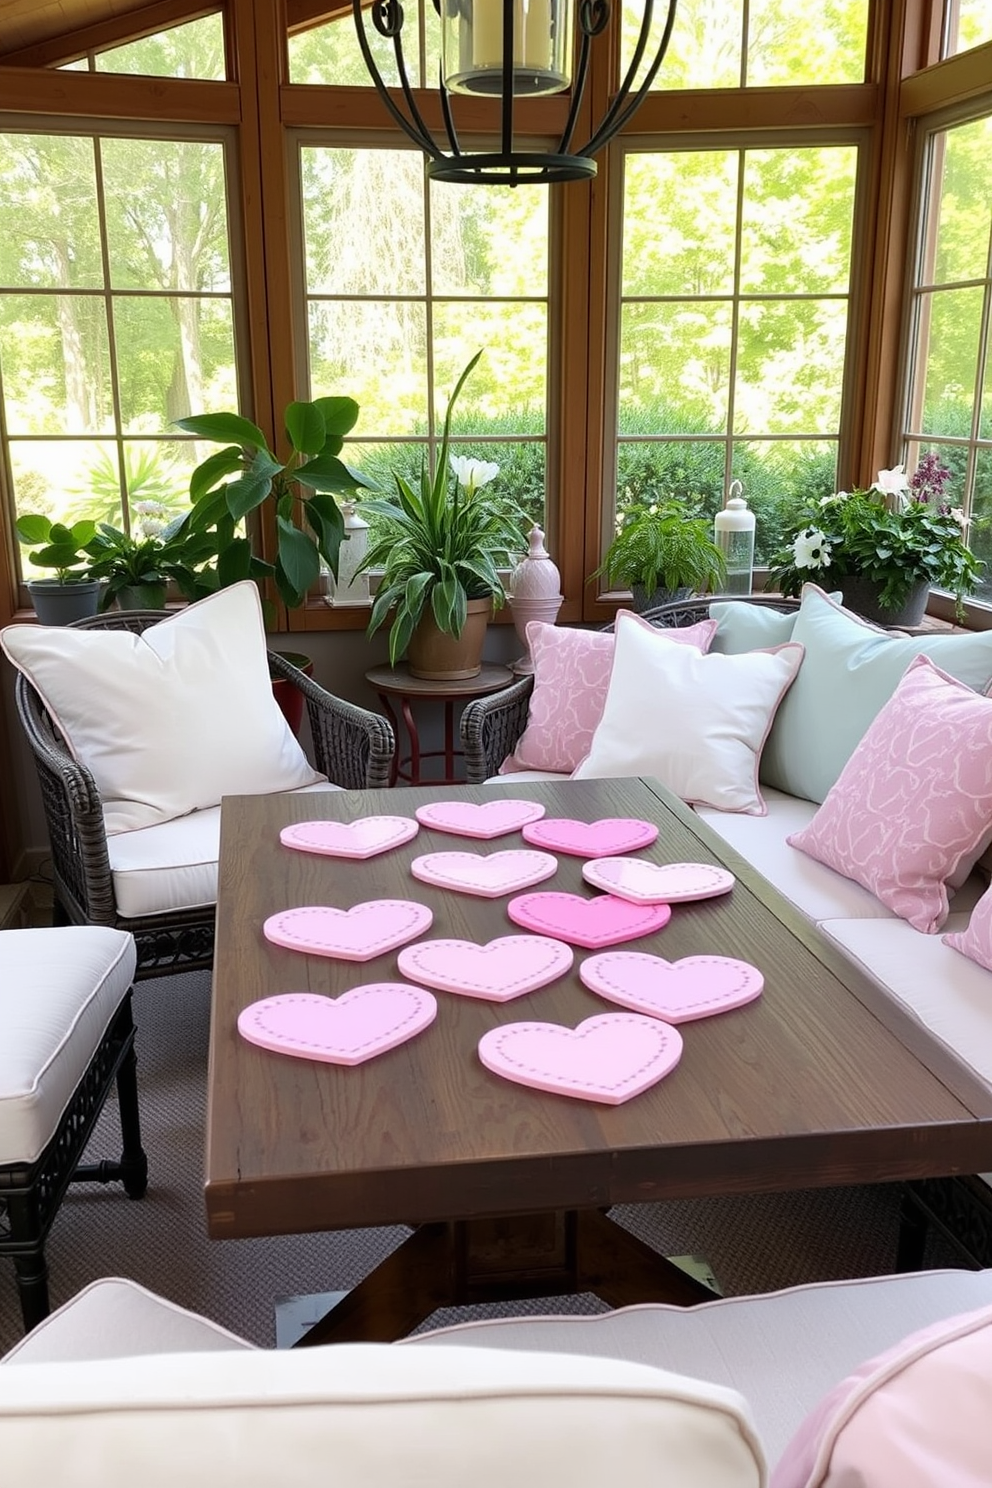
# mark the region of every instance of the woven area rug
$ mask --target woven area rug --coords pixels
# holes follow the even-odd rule
[[[202,1192],[210,981],[206,972],[141,983],[134,994],[143,1136],[151,1167],[148,1193],[141,1202],[128,1201],[118,1186],[72,1186],[58,1214],[47,1245],[52,1307],[58,1306],[93,1279],[106,1275],[127,1276],[262,1345],[274,1345],[277,1299],[352,1287],[410,1232],[400,1227],[237,1241],[213,1241],[207,1237]],[[723,1294],[764,1291],[808,1281],[884,1273],[894,1268],[900,1190],[882,1185],[753,1197],[685,1201],[618,1208],[612,1214],[664,1255],[703,1255]],[[597,1297],[583,1296],[438,1311],[425,1328],[486,1315],[605,1311]],[[11,1263],[0,1261],[0,1354],[20,1337],[21,1325]],[[114,1102],[110,1103],[94,1135],[90,1157],[116,1157],[120,1147]],[[956,1265],[954,1255],[934,1240],[927,1264]]]

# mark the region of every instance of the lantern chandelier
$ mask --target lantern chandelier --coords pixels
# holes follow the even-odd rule
[[[441,24],[440,102],[449,151],[445,151],[429,130],[417,106],[407,73],[402,44],[404,11],[401,0],[373,0],[371,6],[352,0],[359,46],[377,92],[397,124],[429,158],[427,174],[437,181],[508,185],[569,181],[594,177],[597,168],[593,157],[626,125],[645,98],[664,60],[675,18],[676,0],[667,0],[667,16],[657,49],[636,90],[632,85],[649,47],[655,0],[646,0],[638,41],[618,91],[598,126],[577,151],[571,148],[586,80],[592,42],[606,33],[611,17],[611,0],[432,0]],[[571,103],[564,128],[553,154],[516,148],[514,140],[514,100],[560,93],[572,87]],[[500,150],[488,153],[472,153],[461,149],[452,112],[451,94],[501,99]],[[378,69],[366,32],[366,13],[378,35],[393,42],[400,92],[389,91]]]

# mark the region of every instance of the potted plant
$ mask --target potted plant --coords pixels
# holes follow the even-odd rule
[[[39,545],[27,555],[34,566],[55,570],[52,578],[28,578],[26,583],[38,620],[44,624],[64,624],[96,614],[100,596],[101,582],[90,574],[88,546],[96,533],[96,522],[84,519],[69,525],[57,522],[42,514],[26,514],[16,519],[15,528],[19,541],[26,546]]]
[[[367,630],[370,637],[392,616],[389,634],[389,658],[392,665],[407,651],[412,674],[429,678],[466,678],[479,674],[486,627],[493,609],[501,607],[506,597],[498,569],[511,567],[511,557],[524,546],[519,523],[523,515],[513,504],[487,490],[499,466],[470,460],[449,460],[450,428],[454,407],[464,384],[481,357],[479,351],[462,371],[448,404],[434,470],[423,464],[418,487],[396,473],[396,497],[362,501],[363,510],[383,520],[381,529],[361,565],[362,569],[381,568],[382,572]]]
[[[713,540],[711,525],[706,518],[687,514],[682,504],[670,498],[625,514],[600,566],[590,575],[590,580],[605,576],[612,587],[632,589],[635,610],[641,611],[694,593],[720,592],[726,577],[725,557]]]
[[[963,617],[963,598],[972,592],[984,567],[964,542],[964,513],[951,507],[944,493],[950,472],[933,452],[923,457],[913,475],[907,478],[902,465],[880,472],[870,489],[836,493],[806,504],[800,514],[800,525],[786,546],[772,558],[766,587],[796,597],[809,579],[828,589],[840,589],[846,605],[882,625],[915,625],[923,618],[931,584],[953,593],[959,618]]]
[[[199,571],[216,556],[211,534],[191,528],[188,514],[182,514],[156,532],[127,533],[110,524],[101,522],[88,546],[90,576],[105,581],[99,608],[106,611],[116,600],[120,608],[165,609],[168,583],[172,581],[185,599],[193,601],[216,589],[216,575]]]
[[[249,420],[230,412],[188,416],[176,421],[178,427],[197,437],[226,446],[198,464],[191,477],[189,530],[210,533],[217,553],[217,583],[224,586],[246,578],[272,578],[286,607],[297,608],[320,577],[322,559],[336,577],[344,521],[334,495],[350,495],[368,483],[338,458],[345,434],[356,424],[359,408],[355,400],[344,397],[322,397],[309,402],[293,401],[285,411],[285,433],[292,453],[283,463],[269,450],[263,432]],[[268,500],[273,503],[276,533],[275,563],[269,563],[256,555],[249,537],[242,536],[240,524]]]

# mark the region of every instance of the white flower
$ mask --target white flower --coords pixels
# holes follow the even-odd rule
[[[133,530],[138,537],[143,539],[157,537],[168,524],[167,519],[169,514],[167,506],[161,501],[148,499],[132,502],[132,512],[137,518],[133,525]]]
[[[499,474],[500,466],[493,462],[484,461],[462,456],[450,456],[450,464],[459,484],[470,497],[478,489],[489,483]]]
[[[845,501],[849,498],[849,493],[842,490],[831,495],[820,499],[818,504],[821,509]]]
[[[966,516],[962,507],[950,508],[948,515],[957,522],[958,526],[964,531],[969,524],[970,518]]]
[[[794,563],[797,568],[823,568],[829,565],[831,558],[831,549],[825,534],[819,529],[808,528],[797,535],[793,543]]]
[[[890,470],[880,470],[877,479],[870,488],[887,496],[898,496],[910,489],[910,482],[904,471],[904,466],[900,464]]]

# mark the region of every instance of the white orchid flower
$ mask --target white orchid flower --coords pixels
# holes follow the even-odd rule
[[[469,497],[473,495],[475,491],[491,482],[499,473],[500,467],[497,463],[480,460],[464,456],[450,456],[450,464],[459,484]]]
[[[884,469],[879,471],[877,479],[870,488],[886,496],[898,497],[910,489],[910,479],[906,476],[903,464],[899,464],[891,469]]]
[[[826,536],[821,530],[810,528],[799,533],[794,540],[793,545],[794,562],[796,567],[817,569],[827,567],[831,560],[832,550]]]
[[[970,523],[970,519],[961,507],[949,508],[948,515],[957,522],[963,533]]]

